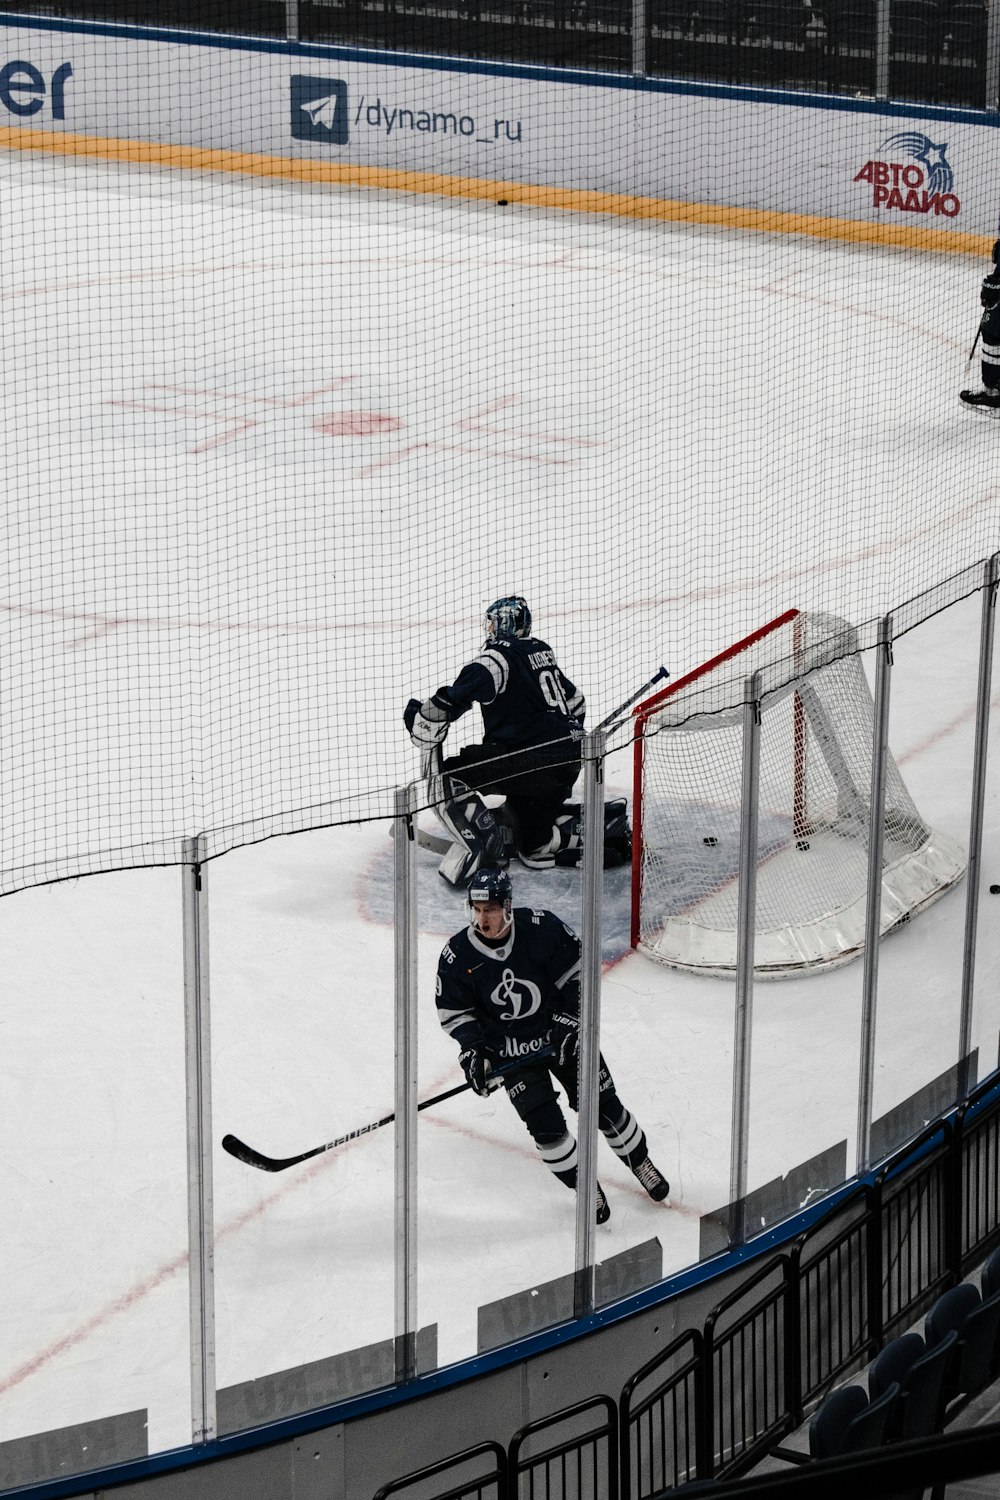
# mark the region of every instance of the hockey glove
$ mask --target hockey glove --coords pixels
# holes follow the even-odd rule
[[[414,743],[423,748],[431,748],[442,743],[447,736],[450,720],[449,712],[437,699],[436,695],[421,703],[418,699],[410,699],[404,711],[404,723]]]
[[[556,1061],[559,1066],[564,1067],[577,1063],[579,1051],[579,1017],[565,1013],[554,1013],[552,1019],[551,1041],[556,1050]]]
[[[469,1084],[478,1095],[485,1096],[490,1092],[489,1085],[490,1063],[485,1053],[479,1047],[468,1047],[460,1053],[460,1062]]]
[[[983,281],[980,298],[982,307],[987,310],[992,310],[1000,304],[1000,282],[992,280],[992,276],[987,276]]]

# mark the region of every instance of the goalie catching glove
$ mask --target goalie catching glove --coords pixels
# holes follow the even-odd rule
[[[470,1086],[478,1095],[485,1096],[490,1092],[489,1080],[491,1072],[491,1065],[485,1052],[479,1047],[471,1046],[461,1051],[459,1061]]]
[[[414,698],[410,699],[404,711],[404,723],[414,743],[424,748],[432,748],[442,743],[446,738],[452,715],[436,694],[422,702]]]

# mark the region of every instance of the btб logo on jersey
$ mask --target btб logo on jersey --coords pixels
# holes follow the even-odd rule
[[[870,183],[872,190],[872,205],[886,210],[954,217],[960,212],[960,199],[953,192],[953,171],[946,158],[948,143],[935,144],[926,136],[917,132],[901,132],[885,140],[880,147],[881,159],[868,161],[852,181]]]
[[[349,141],[349,128],[347,84],[344,80],[293,75],[291,79],[291,130],[293,138],[342,145]]]

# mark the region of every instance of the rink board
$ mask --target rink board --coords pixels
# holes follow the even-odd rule
[[[0,145],[173,166],[533,203],[543,206],[980,253],[996,231],[1000,144],[995,115],[922,106],[359,51],[352,49],[75,23],[4,21],[0,77]]]

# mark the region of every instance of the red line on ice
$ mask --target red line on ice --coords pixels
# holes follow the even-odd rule
[[[117,1317],[127,1314],[138,1304],[187,1267],[189,1256],[186,1249],[163,1263],[154,1271],[117,1297],[111,1299],[80,1324],[52,1342],[0,1379],[0,1396],[14,1388],[109,1324]],[[318,1157],[246,1210],[215,1230],[215,1244],[232,1237],[259,1218],[275,1203],[330,1167],[342,1153],[368,1140],[370,1136],[362,1136]],[[443,1078],[429,1085],[434,1093],[448,1080]]]
[[[354,375],[347,375],[338,378],[331,384],[310,391],[296,398],[268,398],[240,392],[232,392],[147,382],[143,389],[156,390],[188,395],[205,396],[219,399],[288,408],[293,408],[306,405],[322,396],[335,392],[354,379]]]

